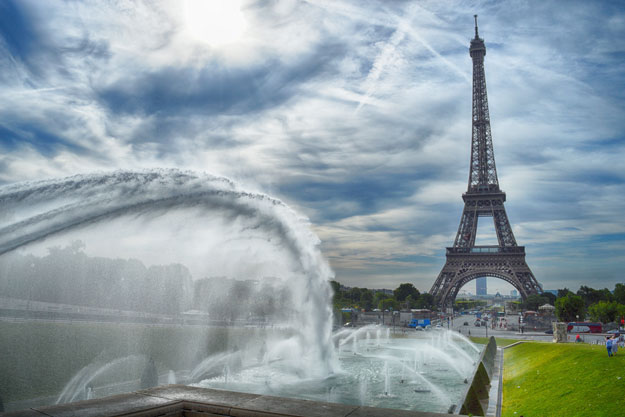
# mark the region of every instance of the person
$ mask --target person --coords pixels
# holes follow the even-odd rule
[[[618,349],[618,341],[615,335],[614,335],[611,337],[612,341],[612,352],[614,356],[617,353]]]
[[[577,343],[581,342],[581,338],[579,334],[577,334],[575,340],[576,344]]]
[[[610,357],[612,356],[612,339],[608,336],[606,336],[606,346],[609,358]]]

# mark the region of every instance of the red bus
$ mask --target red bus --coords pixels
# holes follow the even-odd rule
[[[570,322],[567,326],[567,332],[574,333],[602,333],[602,323],[584,322]]]

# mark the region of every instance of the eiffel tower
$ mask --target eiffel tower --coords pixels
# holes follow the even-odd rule
[[[504,206],[506,195],[499,187],[492,142],[484,68],[485,44],[478,34],[477,15],[475,15],[475,35],[470,44],[470,54],[473,64],[472,133],[470,171],[467,192],[462,195],[465,205],[453,247],[446,248],[446,262],[430,291],[442,308],[453,303],[460,289],[467,283],[479,277],[495,277],[507,281],[516,288],[524,299],[531,294],[542,293],[541,288],[525,260],[525,251],[523,246],[518,246],[509,222]],[[479,217],[492,217],[499,245],[485,246],[475,246],[475,240]]]

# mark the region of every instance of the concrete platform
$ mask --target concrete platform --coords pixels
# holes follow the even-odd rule
[[[303,400],[201,388],[178,385],[169,385],[136,392],[92,400],[45,407],[38,407],[20,411],[0,414],[5,417],[112,417],[116,416],[133,417],[214,417],[221,416],[244,417],[277,417],[282,416],[311,417],[442,417],[446,414],[387,409]]]

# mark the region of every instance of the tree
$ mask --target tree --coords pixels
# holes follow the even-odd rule
[[[388,298],[381,300],[378,305],[378,307],[382,310],[395,310],[395,311],[399,310],[399,303],[393,298]]]
[[[419,291],[415,288],[413,284],[409,283],[402,283],[398,288],[394,290],[394,296],[397,301],[402,302],[409,296],[413,296],[413,299],[417,299],[420,295]]]
[[[585,286],[581,286],[577,293],[582,298],[584,302],[586,307],[587,307],[600,301],[611,301],[612,294],[607,289],[603,290],[596,290],[590,287]]]
[[[561,298],[567,295],[568,294],[572,293],[568,288],[564,288],[562,289],[558,289],[557,292],[557,298]]]
[[[360,302],[362,290],[361,289],[357,287],[353,287],[348,293],[348,295],[352,303],[358,304]]]
[[[613,295],[614,302],[615,300],[617,303],[625,305],[625,284],[620,283],[616,283]]]
[[[592,321],[598,321],[604,323],[609,323],[617,321],[619,317],[619,304],[615,302],[601,301],[592,305],[588,308],[588,312],[590,316]]]
[[[366,288],[362,290],[360,299],[361,307],[368,311],[372,309],[374,304],[373,303],[373,292],[370,290]]]
[[[581,296],[570,293],[562,297],[557,299],[555,304],[556,310],[556,314],[559,320],[566,322],[576,321],[578,316],[584,318],[584,307],[585,309],[584,301]]]
[[[413,296],[412,295],[408,295],[406,298],[404,303],[402,304],[404,305],[406,309],[411,309],[416,308],[418,300],[418,299],[413,298]]]
[[[428,293],[421,293],[418,299],[416,307],[420,309],[432,309],[434,306],[434,296]]]
[[[376,291],[374,294],[373,304],[376,306],[378,306],[380,302],[388,297],[384,292],[380,291]]]
[[[605,288],[601,290],[598,290],[598,294],[600,295],[601,299],[601,301],[608,301],[606,302],[614,301],[614,298],[612,293],[609,289]]]
[[[454,301],[454,307],[458,310],[471,310],[481,306],[486,306],[487,302],[483,300],[470,300],[462,299],[458,300],[458,299]]]
[[[557,296],[550,292],[545,292],[541,295],[547,299],[548,299],[548,303],[553,306],[555,305],[556,297]]]
[[[549,302],[548,298],[547,298],[540,294],[532,294],[527,297],[523,303],[524,308],[528,310],[538,311],[538,307],[542,305],[546,304]]]
[[[342,307],[343,301],[342,293],[340,289],[341,285],[339,282],[333,280],[329,282],[331,286],[333,291],[333,298],[332,300],[334,309],[338,310]]]

